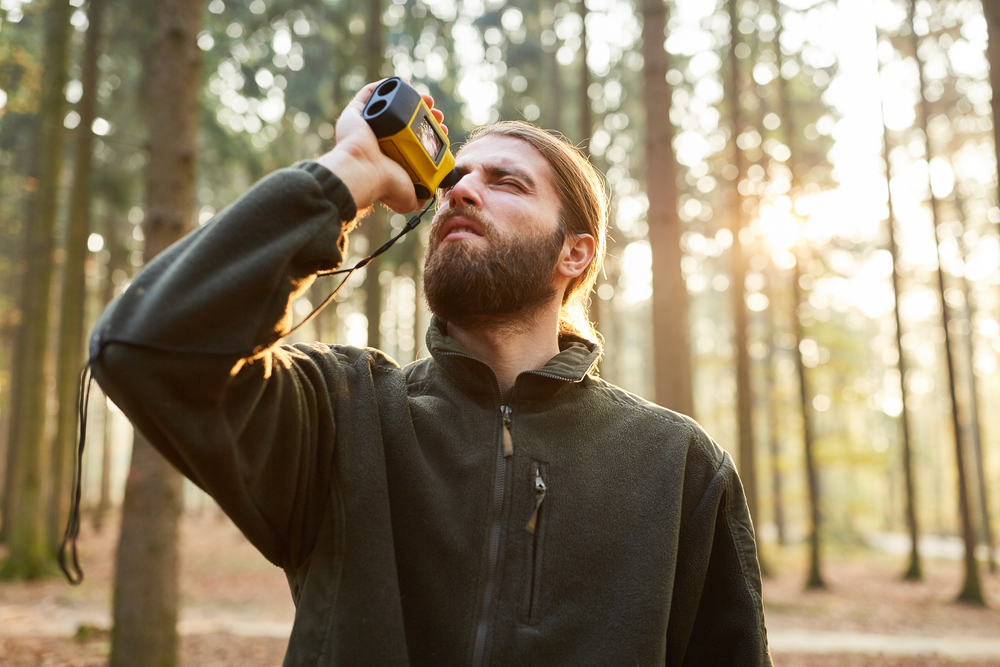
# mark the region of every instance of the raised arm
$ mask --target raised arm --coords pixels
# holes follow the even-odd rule
[[[168,460],[214,497],[264,555],[277,564],[291,567],[308,555],[321,518],[304,509],[320,506],[329,493],[330,468],[340,415],[329,396],[353,382],[364,381],[365,351],[320,352],[318,348],[280,347],[272,344],[291,327],[290,304],[311,285],[316,272],[335,268],[342,262],[347,234],[358,211],[380,200],[399,211],[416,209],[418,203],[406,171],[380,153],[376,139],[359,114],[376,83],[360,91],[338,121],[336,147],[318,160],[273,172],[209,222],[164,251],[139,274],[126,292],[107,309],[91,337],[93,372],[100,385]]]

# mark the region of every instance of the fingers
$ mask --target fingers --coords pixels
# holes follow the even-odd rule
[[[443,112],[435,108],[431,108],[431,111],[438,123],[441,127],[445,134],[448,134],[448,130],[446,126],[443,122],[444,115]]]
[[[359,112],[363,110],[368,100],[376,88],[385,80],[381,78],[381,80],[369,83],[362,88],[354,97],[348,105],[348,108],[354,108]]]
[[[428,94],[426,95],[421,95],[423,100],[442,128],[442,129],[447,136],[448,133],[448,129],[443,123],[444,113],[438,109],[434,108],[434,98]]]

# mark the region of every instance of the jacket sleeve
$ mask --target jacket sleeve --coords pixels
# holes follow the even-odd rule
[[[690,513],[684,512],[681,540],[668,633],[668,665],[682,665],[686,667],[710,667],[722,665],[737,665],[751,667],[771,665],[762,605],[761,582],[754,533],[741,482],[728,453],[723,453],[721,463]]]
[[[335,175],[316,163],[304,163],[270,174],[210,222],[166,249],[144,268],[122,296],[107,308],[90,339],[92,371],[99,384],[158,450],[185,475],[210,494],[268,559],[282,567],[294,566],[310,553],[321,518],[314,509],[327,506],[335,431],[334,402],[328,398],[341,377],[334,353],[321,356],[301,347],[278,347],[272,343],[291,326],[290,305],[313,281],[315,272],[339,266],[346,246],[346,228],[357,212],[350,193]]]

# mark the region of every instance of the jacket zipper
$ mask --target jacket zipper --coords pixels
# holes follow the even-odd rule
[[[498,445],[493,506],[491,510],[490,527],[490,545],[488,561],[488,575],[484,587],[483,604],[480,621],[477,625],[472,667],[482,667],[485,659],[485,648],[496,585],[496,573],[499,555],[502,510],[506,485],[507,465],[507,458],[513,455],[513,445],[510,432],[512,408],[508,405],[501,405],[502,426]],[[544,497],[545,485],[538,470],[536,481],[541,480],[541,486],[535,486],[536,494],[536,504],[535,519]],[[573,382],[574,380],[541,371],[535,370],[523,372],[559,380]],[[470,355],[456,352],[442,351],[442,355],[458,357],[481,361]],[[534,560],[540,556],[538,537],[535,537]],[[501,400],[503,396],[503,390],[494,372],[494,376]],[[538,576],[538,570],[536,566],[532,575],[533,582]],[[538,613],[533,604],[529,614]],[[537,585],[534,585],[532,596],[537,592]],[[509,395],[512,399],[514,391]]]
[[[512,408],[508,405],[501,405],[502,426],[497,449],[497,455],[493,505],[491,510],[490,527],[490,535],[487,576],[484,588],[483,603],[480,619],[476,632],[475,643],[472,663],[473,667],[481,667],[485,658],[485,646],[489,629],[489,623],[495,595],[497,568],[499,558],[500,540],[502,525],[502,511],[506,484],[507,466],[507,458],[514,452],[510,434],[511,416]]]

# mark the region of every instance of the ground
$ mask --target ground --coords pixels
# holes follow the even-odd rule
[[[764,579],[765,614],[776,667],[1000,667],[1000,575],[982,572],[990,607],[984,609],[953,603],[962,580],[959,561],[924,559],[925,581],[918,583],[901,582],[902,563],[899,558],[867,549],[829,549],[823,569],[828,586],[825,591],[804,591],[804,558],[800,549],[767,550],[774,576]],[[216,513],[185,516],[182,527],[182,566],[181,667],[275,667],[281,664],[293,612],[284,575],[257,553],[227,519]],[[112,521],[100,534],[86,526],[79,542],[86,581],[74,588],[59,579],[23,584],[0,584],[0,667],[103,667],[107,660],[110,591],[117,527]]]

